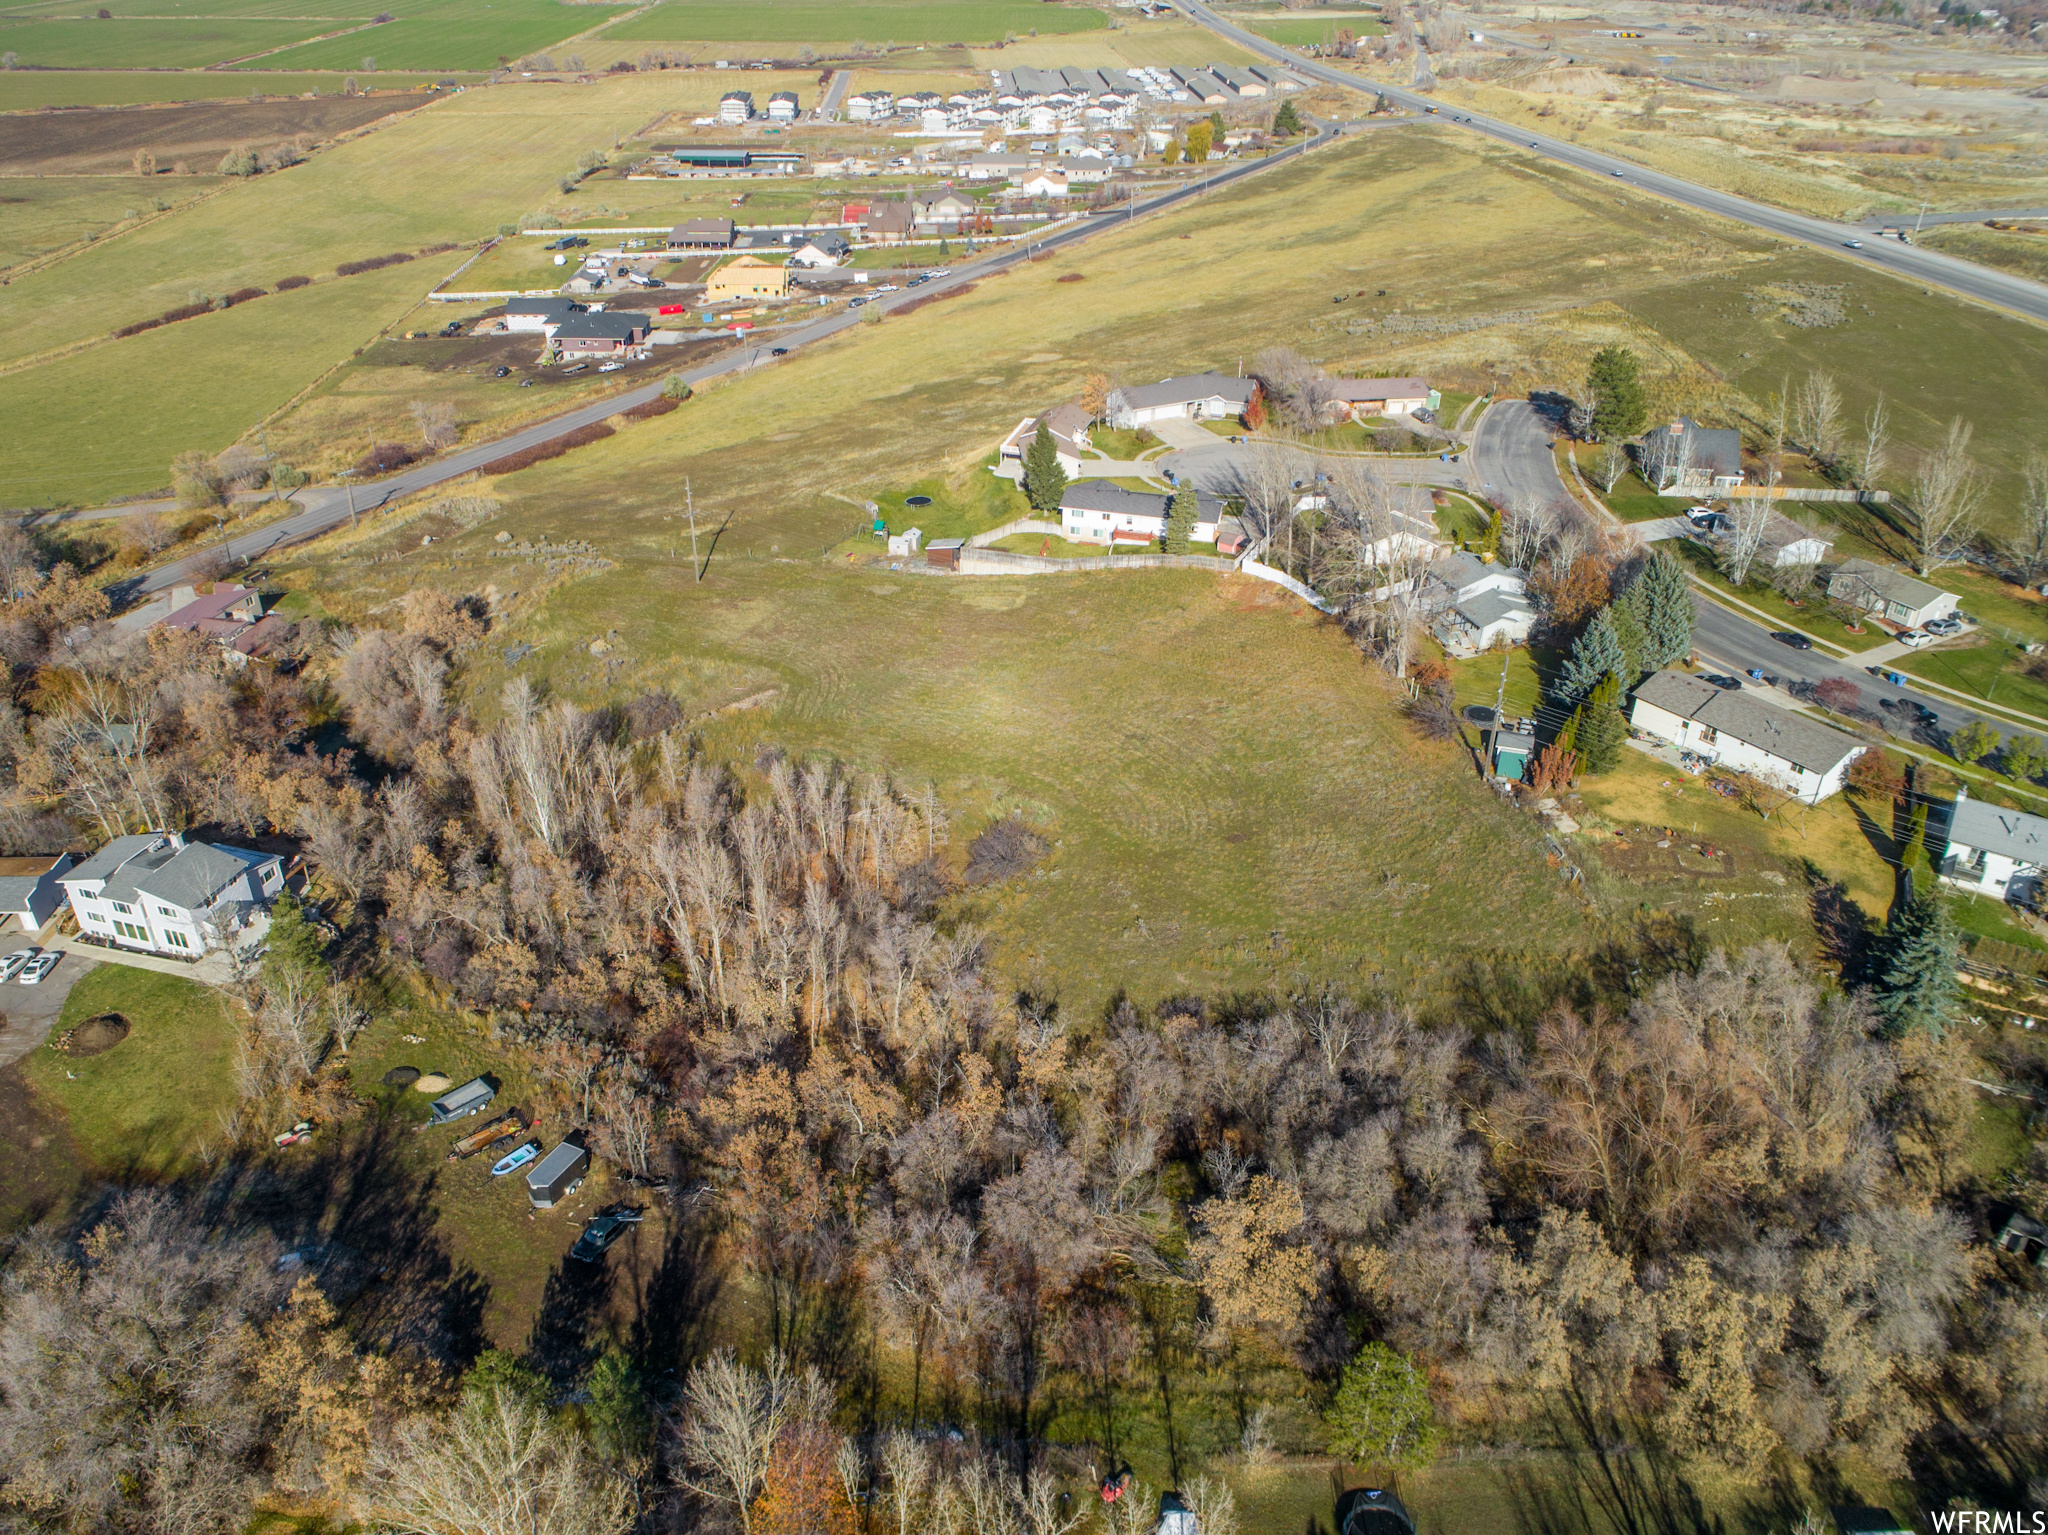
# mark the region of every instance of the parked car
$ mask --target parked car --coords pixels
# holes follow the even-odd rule
[[[1813,641],[1806,636],[1795,632],[1786,631],[1773,633],[1772,638],[1793,649],[1804,651],[1813,649]]]
[[[780,357],[788,355],[788,348],[784,347],[771,348],[771,356],[776,357]]]
[[[610,1246],[628,1226],[641,1223],[644,1217],[637,1209],[623,1209],[596,1216],[587,1224],[569,1254],[571,1258],[584,1263],[598,1263]]]
[[[21,971],[18,977],[19,984],[37,985],[53,971],[62,955],[59,951],[45,951],[36,955]]]
[[[8,954],[4,959],[0,959],[0,984],[12,980],[36,957],[38,951],[34,949],[25,949]]]
[[[1910,648],[1919,648],[1934,643],[1938,636],[1921,630],[1904,632],[1897,636],[1898,642]]]
[[[1948,615],[1929,621],[1924,627],[1929,633],[1945,637],[1954,635],[1961,632],[1964,626],[1961,619],[1953,615]]]
[[[1702,679],[1718,687],[1728,690],[1740,690],[1742,685],[1741,681],[1735,677],[1722,674],[1708,674],[1702,673]]]
[[[626,366],[624,362],[614,360],[602,363],[597,370],[602,373],[607,373],[621,370]]]
[[[493,376],[497,378],[502,378],[506,377],[510,374],[510,370],[509,366],[500,364],[493,371]]]

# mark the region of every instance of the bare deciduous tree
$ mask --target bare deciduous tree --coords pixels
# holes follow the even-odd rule
[[[2005,546],[2008,563],[2023,584],[2034,585],[2048,572],[2048,453],[2037,447],[2029,451],[2023,466],[2023,488],[2017,509],[2015,533]]]
[[[1762,497],[1749,496],[1731,499],[1728,515],[1733,527],[1721,537],[1719,553],[1723,567],[1731,582],[1738,586],[1745,582],[1768,527],[1772,513],[1772,502]]]
[[[1610,438],[1603,445],[1595,465],[1595,478],[1604,494],[1609,494],[1626,474],[1631,464],[1626,445],[1621,441]]]
[[[1985,494],[1984,477],[1969,452],[1973,428],[1959,416],[1953,419],[1942,444],[1923,456],[1913,480],[1916,567],[1922,577],[1963,558],[1974,530]]]
[[[459,437],[455,407],[451,402],[414,400],[410,402],[409,409],[425,445],[430,449],[438,452],[454,446]]]
[[[1875,489],[1888,463],[1889,447],[1889,412],[1884,396],[1880,391],[1865,420],[1863,444],[1855,477],[1857,486],[1865,490]]]
[[[1842,405],[1839,389],[1830,374],[1817,370],[1811,372],[1798,391],[1795,405],[1796,433],[1815,462],[1831,466],[1838,461],[1843,444]]]
[[[832,1391],[814,1365],[800,1370],[778,1350],[771,1350],[761,1371],[746,1365],[725,1349],[694,1365],[686,1382],[678,1445],[684,1469],[679,1480],[698,1494],[732,1509],[744,1533],[752,1530],[752,1506],[766,1476],[777,1438],[790,1423],[825,1423],[832,1407]]]

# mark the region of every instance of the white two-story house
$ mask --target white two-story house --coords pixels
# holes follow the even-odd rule
[[[2003,901],[2018,895],[2038,881],[2044,865],[2048,865],[2048,818],[1968,798],[1967,789],[1959,787],[1949,813],[1946,850],[1938,865],[1941,880]]]
[[[208,923],[218,913],[238,923],[267,908],[284,886],[284,862],[279,856],[217,844],[187,843],[178,832],[149,832],[119,837],[59,878],[83,934],[117,946],[180,957],[197,958],[215,942]]]

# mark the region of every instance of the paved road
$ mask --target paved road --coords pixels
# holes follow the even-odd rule
[[[1790,212],[1695,184],[1630,162],[1451,107],[1438,107],[1440,120],[1589,172],[1620,179],[1630,187],[1870,266],[1910,281],[1939,284],[1953,292],[2048,324],[2048,286],[1914,246],[1876,240],[1856,251],[1846,250],[1844,242],[1861,238],[1868,230]],[[1197,0],[1174,0],[1192,19],[1249,51],[1282,64],[1300,75],[1370,95],[1379,94],[1410,110],[1428,109],[1433,103],[1408,89],[1376,83],[1319,61],[1304,58],[1228,22]]]
[[[1866,229],[1912,229],[1916,227],[1949,224],[1982,223],[1994,219],[2048,219],[2048,209],[2037,209],[1985,210],[1964,212],[1890,213],[1863,221],[1858,227]]]
[[[852,70],[835,70],[825,96],[813,115],[822,120],[835,120],[852,79]]]
[[[299,491],[293,498],[306,510],[207,549],[190,559],[149,572],[134,588],[140,594],[191,579],[199,563],[223,550],[231,561],[245,565],[265,558],[277,550],[318,536],[367,511],[479,470],[483,464],[658,398],[664,384],[653,383],[590,403],[491,442],[470,446],[382,479],[349,487],[328,486]],[[1260,159],[1234,162],[1207,176],[1136,201],[1117,213],[1081,218],[1019,248],[958,267],[915,290],[878,296],[864,310],[843,312],[792,329],[752,345],[736,348],[679,375],[691,386],[772,364],[775,347],[791,353],[859,325],[870,311],[887,312],[960,287],[1031,258],[1121,227],[1136,216],[1164,210],[1287,162],[1337,137],[1336,125],[1322,124],[1300,143]]]
[[[1499,400],[1486,407],[1473,434],[1471,454],[1476,489],[1499,505],[1544,508],[1558,503],[1573,504],[1573,499],[1559,477],[1550,445],[1557,428],[1537,407],[1525,400]]]

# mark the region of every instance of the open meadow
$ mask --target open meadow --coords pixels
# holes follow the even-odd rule
[[[246,99],[254,95],[268,96],[341,95],[351,79],[362,79],[357,69],[344,72],[301,72],[287,73],[198,70],[0,71],[0,112],[18,112],[60,107],[118,107],[192,101]],[[370,82],[379,90],[411,90],[451,79],[458,83],[474,83],[480,76],[442,73],[415,74],[381,71]]]
[[[1012,34],[1089,32],[1105,27],[1105,13],[1085,4],[1046,3],[1042,0],[852,0],[845,4],[818,3],[814,0],[662,0],[604,32],[608,42],[760,42],[828,48],[833,43],[907,44],[1000,42]]]
[[[159,201],[173,208],[215,188],[218,178],[198,177],[153,185],[95,177],[38,177],[0,180],[0,271],[102,235],[118,226],[157,213]]]

